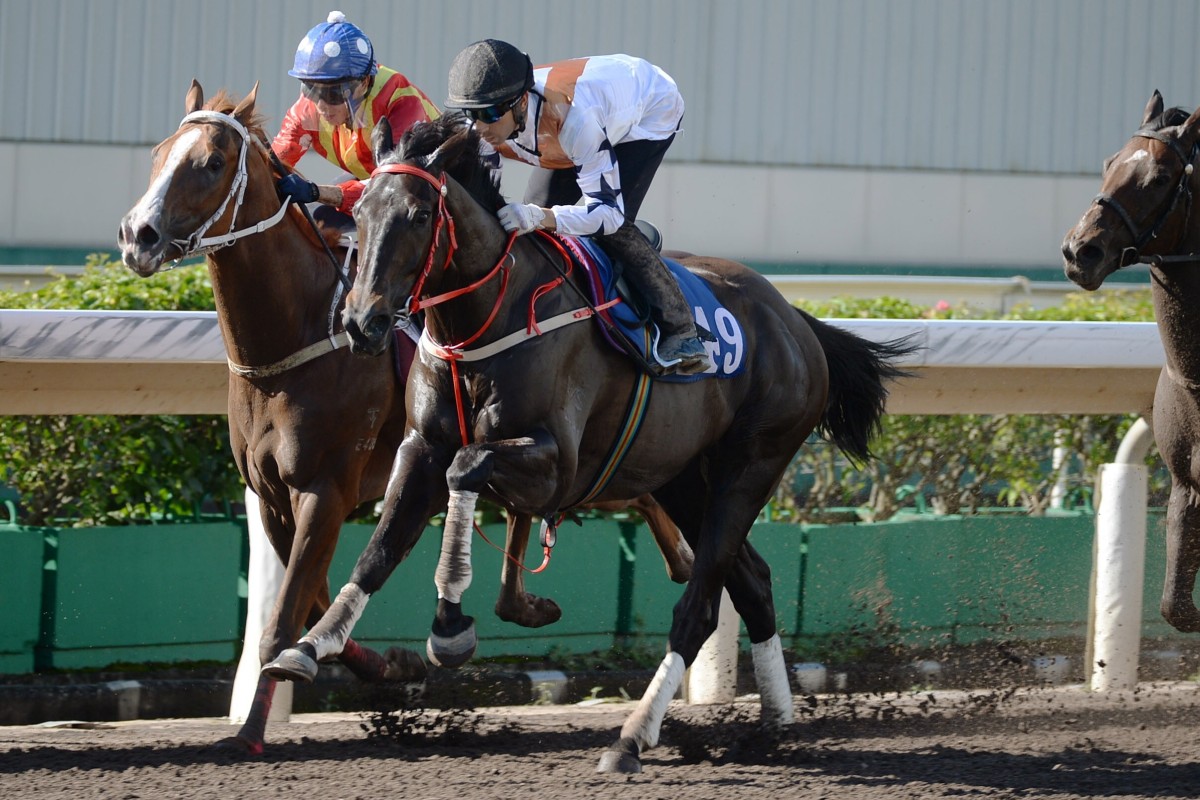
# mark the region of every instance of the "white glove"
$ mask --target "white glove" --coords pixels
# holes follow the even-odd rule
[[[509,232],[515,231],[521,235],[535,230],[544,219],[545,213],[542,208],[534,204],[514,203],[508,204],[501,208],[498,214],[499,221],[504,229]]]

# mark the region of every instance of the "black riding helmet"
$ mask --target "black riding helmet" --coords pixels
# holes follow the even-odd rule
[[[518,97],[533,86],[533,66],[529,56],[508,43],[493,39],[487,39],[470,44],[455,57],[449,71],[449,96],[445,104],[447,108],[466,109],[491,107]]]

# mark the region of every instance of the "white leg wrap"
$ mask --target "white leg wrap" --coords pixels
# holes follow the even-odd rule
[[[637,707],[624,724],[621,730],[621,738],[631,737],[638,743],[639,751],[644,751],[657,745],[663,719],[669,704],[676,694],[681,684],[686,667],[681,656],[670,651],[665,657]]]
[[[472,578],[471,551],[475,506],[479,494],[469,491],[451,491],[444,528],[440,559],[435,572],[435,582],[439,598],[455,603],[460,603],[464,592],[469,587]]]
[[[320,622],[305,636],[301,638],[300,642],[307,642],[313,646],[316,652],[316,660],[320,661],[328,656],[340,654],[354,627],[363,612],[370,597],[356,584],[348,583],[341,590]]]
[[[780,638],[777,633],[770,640],[752,645],[752,657],[757,685],[760,693],[762,721],[770,727],[782,727],[791,724],[794,720],[793,702],[786,665],[784,660]]]

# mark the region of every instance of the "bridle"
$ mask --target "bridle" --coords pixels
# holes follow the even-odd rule
[[[505,296],[509,275],[509,267],[515,260],[511,253],[517,234],[511,233],[497,262],[485,275],[470,284],[436,296],[423,298],[424,285],[432,271],[436,254],[440,246],[443,228],[448,232],[448,244],[441,268],[444,272],[451,266],[454,254],[458,247],[454,219],[446,205],[446,199],[449,189],[444,177],[439,177],[419,167],[403,163],[391,163],[377,167],[372,173],[372,178],[380,174],[408,174],[420,178],[433,186],[438,195],[438,206],[428,252],[421,271],[415,282],[406,306],[410,315],[472,292],[500,274],[501,284],[492,309],[482,326],[476,333],[459,343],[443,347],[449,351],[460,351],[483,335],[494,320]]]
[[[232,244],[245,237],[264,232],[282,221],[292,203],[292,198],[285,196],[276,214],[241,230],[235,230],[237,217],[243,203],[248,180],[247,155],[251,141],[262,148],[278,163],[278,158],[268,145],[254,137],[247,128],[231,115],[211,110],[197,110],[186,115],[180,124],[180,128],[189,123],[214,122],[230,127],[241,136],[236,175],[225,198],[212,215],[187,238],[172,240],[171,244],[179,249],[180,255],[174,260],[176,265],[185,258],[209,254]],[[250,366],[239,364],[227,358],[228,367],[233,374],[250,379],[273,377],[328,353],[349,345],[349,335],[345,332],[334,332],[335,312],[341,297],[340,288],[348,286],[349,251],[345,267],[340,267],[305,206],[299,205],[330,259],[340,282],[339,291],[334,294],[330,310],[329,336],[272,364],[260,366]],[[230,202],[234,203],[228,230],[225,234],[204,237],[208,230],[225,212]]]
[[[180,123],[180,128],[189,123],[206,122],[215,122],[227,125],[241,136],[236,174],[225,199],[208,219],[197,228],[189,237],[170,242],[181,251],[177,262],[185,258],[207,254],[233,244],[240,239],[267,230],[280,222],[284,218],[292,198],[286,198],[274,215],[242,230],[235,230],[237,216],[243,203],[248,177],[246,162],[250,142],[255,141],[247,128],[231,115],[211,110],[198,110],[186,115]],[[234,204],[228,230],[225,234],[208,237],[204,237],[211,226],[222,217],[232,200]]]
[[[1122,250],[1118,269],[1138,263],[1158,265],[1166,263],[1178,263],[1200,261],[1200,254],[1164,255],[1143,256],[1139,250],[1156,236],[1182,202],[1185,220],[1189,218],[1193,199],[1190,179],[1194,170],[1193,163],[1200,152],[1200,140],[1194,143],[1189,154],[1185,152],[1176,138],[1157,130],[1141,129],[1130,138],[1144,138],[1163,142],[1178,156],[1184,166],[1170,201],[1148,228],[1141,229],[1126,208],[1110,194],[1102,192],[1094,196],[1093,203],[1114,211],[1122,221],[1133,238],[1133,244]]]

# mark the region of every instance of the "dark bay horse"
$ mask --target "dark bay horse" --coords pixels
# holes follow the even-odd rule
[[[260,645],[260,660],[267,665],[330,605],[327,573],[342,523],[359,504],[382,496],[406,423],[403,386],[391,359],[352,354],[340,325],[343,277],[300,211],[280,202],[274,187],[279,174],[255,111],[255,91],[236,104],[222,92],[205,105],[202,88],[194,81],[186,99],[186,116],[178,130],[155,148],[149,190],[122,220],[119,235],[124,264],[142,276],[153,275],[168,261],[196,253],[207,253],[219,324],[230,360],[228,415],[233,456],[247,485],[261,498],[263,527],[287,572]],[[522,573],[512,562],[524,556],[531,518],[510,515],[506,565],[496,612],[504,619],[532,627],[554,621],[561,613],[553,601],[524,592]],[[367,680],[409,680],[424,676],[425,666],[418,655],[392,647],[384,657],[349,640],[339,657],[356,675]],[[649,521],[675,581],[687,580],[692,554],[663,510],[647,496],[633,505]],[[269,670],[262,675],[248,719],[233,741],[255,753],[261,752],[275,682]]]
[[[1086,290],[1098,289],[1108,275],[1133,263],[1149,263],[1155,317],[1166,357],[1154,395],[1152,425],[1155,441],[1172,477],[1167,516],[1167,570],[1161,606],[1162,615],[1176,630],[1200,633],[1200,613],[1192,596],[1200,563],[1200,458],[1195,457],[1200,443],[1200,213],[1194,201],[1198,178],[1195,167],[1200,150],[1200,108],[1192,113],[1179,108],[1164,109],[1163,97],[1155,90],[1145,108],[1140,127],[1123,148],[1105,161],[1100,192],[1075,226],[1066,235],[1062,247],[1066,276]]]
[[[478,152],[477,134],[449,117],[410,129],[395,150],[384,132],[375,141],[378,168],[355,213],[363,247],[359,275],[342,316],[358,350],[380,353],[394,314],[410,300],[426,309],[426,330],[409,382],[409,423],[388,488],[381,522],[329,612],[285,657],[296,679],[310,679],[320,659],[340,652],[369,597],[410,552],[432,514],[448,509],[438,570],[439,605],[428,647],[432,661],[453,666],[470,657],[475,647],[473,621],[462,613],[461,600],[470,578],[470,521],[477,496],[488,497],[511,511],[550,519],[591,493],[642,379],[631,361],[605,344],[594,325],[563,322],[590,317],[589,309],[561,278],[565,263],[543,237],[507,235],[495,218],[503,200]],[[597,499],[618,500],[651,492],[678,525],[696,553],[692,578],[675,608],[668,652],[644,698],[600,763],[601,771],[638,772],[641,752],[656,743],[665,709],[702,644],[715,629],[722,586],[747,626],[766,723],[781,726],[793,720],[791,694],[775,619],[769,567],[746,540],[752,524],[810,431],[820,430],[854,459],[865,460],[886,403],[886,382],[904,374],[893,362],[913,350],[906,342],[870,343],[789,306],[767,280],[739,263],[691,256],[683,263],[706,281],[740,326],[712,326],[738,346],[731,357],[744,359],[744,368],[732,377],[687,383],[655,381],[640,431]]]

